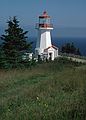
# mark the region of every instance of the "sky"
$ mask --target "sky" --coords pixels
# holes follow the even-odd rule
[[[17,16],[18,20],[20,20],[20,24],[23,26],[26,26],[34,28],[35,25],[38,20],[38,16],[40,15],[46,10],[51,17],[52,18],[52,22],[55,28],[86,28],[86,0],[0,0],[0,26],[5,26],[7,21],[9,18],[10,17]],[[84,32],[84,36],[86,31],[86,29]]]

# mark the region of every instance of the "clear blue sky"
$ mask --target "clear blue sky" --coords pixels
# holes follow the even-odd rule
[[[37,21],[37,17],[45,10],[47,11],[50,16],[52,16],[52,21],[55,26],[68,27],[86,27],[86,0],[0,0],[0,25],[2,25],[6,24],[6,22],[10,15],[11,16],[17,16],[20,21],[21,19],[21,24],[24,25],[28,26],[29,25],[34,25]]]
[[[52,33],[53,33],[54,36],[63,36],[82,37],[86,37],[86,0],[0,0],[0,32],[1,34],[4,30],[4,28],[8,19],[13,16],[17,16],[18,20],[20,20],[20,25],[22,26],[27,26],[27,30],[29,31],[31,36],[36,35],[35,29],[35,25],[38,20],[38,16],[41,15],[44,10],[46,10],[51,17],[52,18],[52,22],[55,28]],[[79,28],[80,29],[77,29],[74,28]],[[73,28],[75,29],[69,29],[72,28]],[[25,28],[26,31],[26,27]],[[68,29],[66,29],[67,27]],[[82,29],[83,28],[85,29]]]

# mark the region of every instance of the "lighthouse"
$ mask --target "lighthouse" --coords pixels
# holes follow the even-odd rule
[[[40,58],[45,59],[47,59],[54,60],[56,56],[57,58],[58,54],[58,48],[56,46],[52,45],[51,40],[51,30],[53,30],[53,25],[51,23],[51,18],[47,13],[45,10],[41,16],[39,16],[39,22],[36,24],[37,34],[38,32],[36,46],[35,51],[36,57],[40,56]]]

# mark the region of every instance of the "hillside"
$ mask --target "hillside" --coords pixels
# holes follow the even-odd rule
[[[39,64],[30,70],[31,69],[17,70],[10,70],[8,71],[4,70],[0,70],[0,120],[85,120],[86,118],[86,69],[86,65],[82,65],[68,61],[62,60],[57,60],[53,62]]]

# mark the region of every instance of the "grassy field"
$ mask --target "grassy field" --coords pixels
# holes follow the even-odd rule
[[[8,70],[10,71],[4,70],[0,70],[0,120],[86,120],[86,65],[80,65],[73,63],[61,61],[56,60],[55,62],[44,63],[36,65],[35,67],[30,70],[31,69],[13,70]]]

